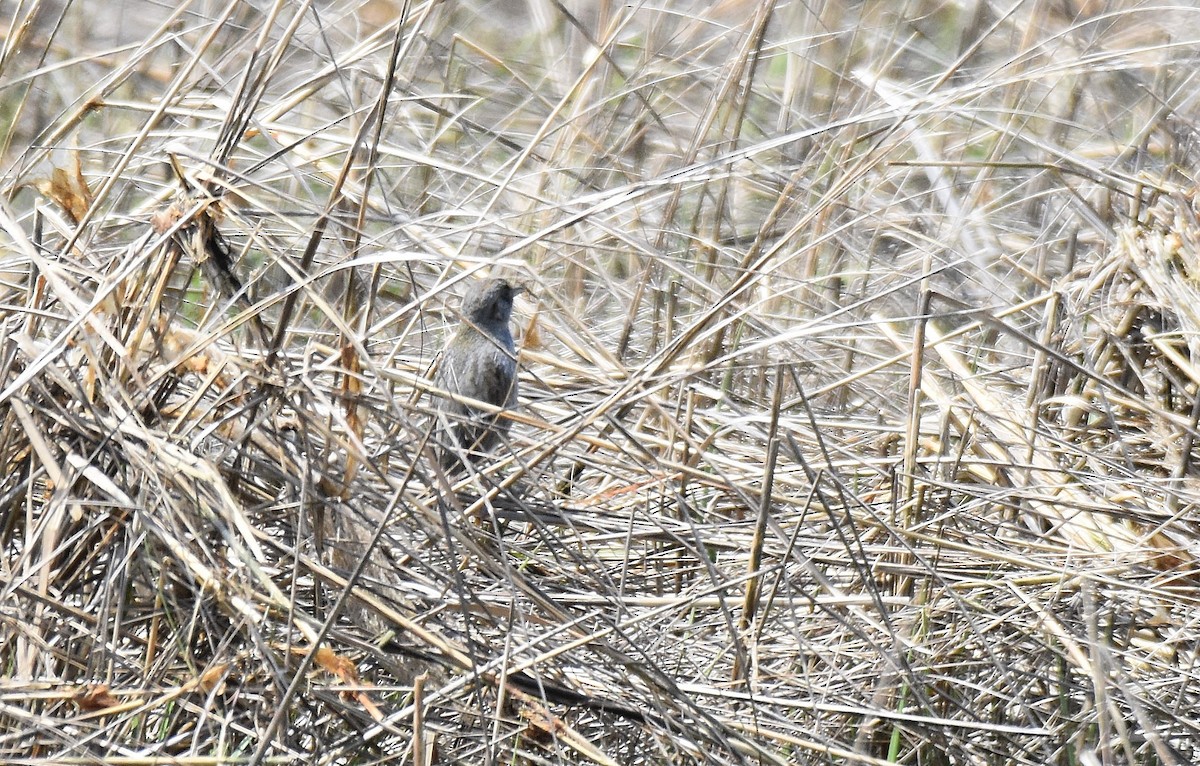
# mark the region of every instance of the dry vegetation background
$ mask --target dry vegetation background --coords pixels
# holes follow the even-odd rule
[[[1192,178],[1198,163],[1200,9],[1117,2],[472,2],[196,2],[7,0],[0,7],[0,721],[0,759],[9,764],[296,763],[1194,764],[1200,761],[1197,422],[1200,410],[1200,232]],[[499,273],[530,289],[517,305],[523,391],[510,442],[479,475],[444,477],[429,458],[426,380],[466,282]]]

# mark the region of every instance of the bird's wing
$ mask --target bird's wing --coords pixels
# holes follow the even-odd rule
[[[434,378],[435,385],[447,391],[500,406],[511,406],[515,397],[515,361],[500,347],[489,345],[472,349],[473,353],[467,351],[469,344],[455,341],[446,349]]]
[[[501,349],[497,349],[495,354],[487,354],[485,362],[482,366],[478,389],[484,394],[478,398],[501,407],[513,404],[511,400],[515,391],[515,364]]]

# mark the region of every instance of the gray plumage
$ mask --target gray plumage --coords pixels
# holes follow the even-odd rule
[[[435,385],[444,391],[505,408],[514,408],[517,403],[516,351],[509,325],[515,295],[522,290],[501,279],[489,279],[474,285],[464,298],[461,307],[461,324],[443,351],[434,380]],[[443,396],[437,403],[438,417],[437,435],[439,458],[443,468],[453,468],[460,465],[462,453],[476,457],[493,449],[509,430],[509,421],[495,413],[490,413]]]

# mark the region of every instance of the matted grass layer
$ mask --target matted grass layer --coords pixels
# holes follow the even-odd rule
[[[29,0],[0,8],[0,467],[0,759],[7,763],[1187,764],[1200,762],[1197,425],[1200,414],[1200,223],[1195,188],[1200,11],[1130,3],[719,3],[397,2],[253,3]],[[516,307],[523,392],[507,444],[469,475],[445,476],[432,458],[430,372],[468,280],[499,274],[528,288]]]

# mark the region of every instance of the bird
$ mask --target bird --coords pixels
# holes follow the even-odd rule
[[[498,277],[477,282],[463,298],[460,310],[461,320],[459,326],[444,348],[434,378],[434,384],[442,395],[437,402],[436,449],[442,469],[455,471],[465,468],[463,457],[472,462],[492,450],[507,434],[511,423],[499,413],[490,412],[450,398],[447,394],[476,400],[505,409],[513,409],[518,401],[517,356],[510,325],[514,298],[524,289]]]

